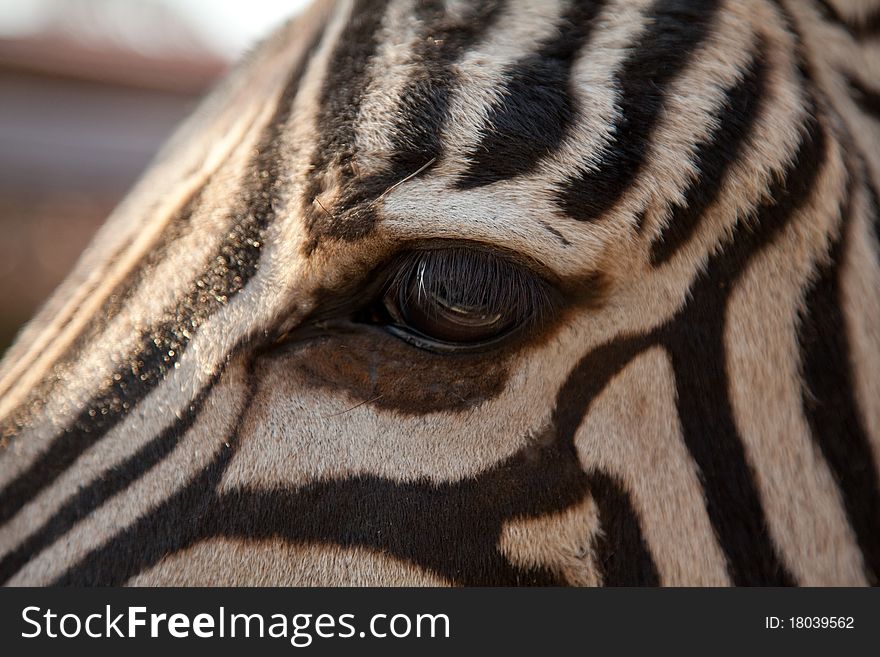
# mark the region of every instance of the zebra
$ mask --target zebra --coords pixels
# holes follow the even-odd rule
[[[880,219],[880,3],[846,0],[320,0],[252,51],[182,127],[101,230],[69,277],[17,339],[0,367],[0,580],[9,585],[555,585],[618,586],[877,585],[880,574]]]

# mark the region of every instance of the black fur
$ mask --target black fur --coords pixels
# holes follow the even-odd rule
[[[832,472],[839,488],[849,522],[855,533],[864,558],[867,578],[874,585],[880,584],[880,489],[869,439],[853,392],[856,387],[852,372],[853,361],[848,338],[848,328],[841,305],[841,275],[852,223],[851,188],[842,209],[842,224],[839,237],[832,243],[828,260],[820,265],[806,296],[799,334],[804,382],[803,406],[812,434]]]
[[[677,381],[679,414],[686,443],[702,473],[709,515],[728,558],[731,577],[736,585],[792,584],[792,578],[780,561],[771,540],[755,482],[733,419],[728,387],[729,378],[724,336],[728,300],[737,279],[755,255],[768,245],[793,219],[795,214],[809,199],[826,156],[827,139],[824,129],[811,115],[804,130],[803,142],[788,171],[771,186],[770,199],[759,206],[753,219],[740,222],[728,247],[710,260],[705,274],[700,276],[691,291],[691,300],[665,331],[665,340],[670,352]]]
[[[330,213],[314,201],[324,191],[330,167],[334,165],[343,185],[350,184],[356,175],[352,165],[356,154],[355,145],[357,118],[370,78],[369,65],[379,44],[380,28],[389,0],[358,0],[353,7],[351,17],[341,35],[331,56],[321,94],[316,130],[316,147],[311,164],[312,174],[309,179],[304,197],[305,226],[311,238],[306,250],[312,252],[323,236],[332,236],[342,239],[355,239],[371,230],[372,222],[368,214],[358,215],[357,221],[345,220],[350,218],[340,217],[338,212]]]
[[[600,547],[601,563],[607,570],[609,584],[656,583],[656,572],[625,491],[605,474],[584,472],[572,441],[578,424],[602,389],[626,362],[618,356],[631,357],[633,350],[614,345],[594,351],[582,360],[558,395],[554,417],[555,427],[512,456],[473,478],[438,485],[423,479],[407,484],[369,475],[312,483],[297,489],[261,491],[246,488],[220,493],[216,489],[238,443],[238,428],[227,441],[233,448],[220,450],[212,464],[167,501],[73,566],[54,583],[62,585],[119,585],[166,557],[206,538],[227,536],[251,539],[281,538],[296,543],[326,543],[350,547],[361,546],[391,554],[464,585],[556,585],[565,583],[555,574],[543,568],[520,568],[509,562],[496,548],[505,521],[537,517],[564,510],[584,500],[596,486],[595,498],[607,537]],[[635,572],[629,560],[635,558]]]
[[[165,316],[140,334],[137,347],[113,376],[109,387],[91,400],[73,422],[53,439],[45,452],[0,491],[0,523],[6,522],[54,481],[86,451],[116,426],[144,399],[154,390],[178,361],[201,325],[246,286],[257,270],[264,240],[263,234],[274,218],[278,180],[282,170],[279,154],[280,136],[290,112],[302,75],[321,34],[319,33],[290,78],[274,116],[267,127],[251,169],[251,178],[245,186],[246,209],[233,216],[229,231],[210,261],[210,268],[198,278],[190,292]]]
[[[320,143],[313,166],[314,172],[305,197],[306,225],[311,238],[304,249],[307,255],[313,253],[323,239],[351,241],[367,235],[374,227],[378,217],[373,208],[374,201],[390,187],[443,155],[442,130],[449,117],[449,99],[458,82],[452,64],[491,28],[505,7],[505,0],[493,0],[481,3],[467,23],[452,20],[446,14],[442,0],[426,0],[416,4],[416,16],[420,21],[421,33],[414,57],[417,68],[411,80],[402,91],[391,130],[393,145],[387,166],[383,171],[360,178],[352,166],[356,156],[354,138],[357,114],[368,82],[367,63],[375,52],[375,36],[383,8],[365,2],[362,11],[375,13],[353,20],[342,39],[332,62],[319,122]],[[313,201],[324,189],[324,179],[332,166],[335,170],[334,184],[342,188],[343,196],[329,211]]]
[[[594,221],[613,207],[639,174],[648,154],[651,138],[661,113],[669,86],[687,65],[700,44],[708,37],[719,6],[718,0],[657,0],[648,13],[648,25],[624,63],[618,79],[620,87],[620,117],[615,126],[614,136],[601,152],[598,171],[585,163],[579,174],[566,181],[560,190],[558,204],[567,215],[579,221]]]
[[[853,76],[846,76],[846,80],[850,94],[854,101],[862,111],[872,117],[876,120],[880,121],[880,91],[874,90],[869,88]]]
[[[527,174],[536,168],[543,158],[558,148],[575,118],[576,111],[571,76],[576,58],[588,40],[596,17],[605,3],[600,1],[574,2],[562,19],[556,36],[542,45],[537,52],[517,63],[506,74],[500,90],[502,98],[490,107],[480,143],[468,154],[469,167],[456,182],[459,189],[470,189]]]
[[[757,49],[750,66],[736,85],[728,90],[717,117],[718,126],[707,139],[697,144],[695,160],[698,176],[686,191],[683,204],[674,204],[668,222],[651,246],[651,264],[657,267],[672,258],[678,251],[694,234],[706,212],[716,200],[726,181],[727,171],[748,145],[754,124],[762,108],[765,89],[766,66],[764,61],[765,49],[762,42]]]
[[[0,562],[0,584],[5,583],[33,557],[70,531],[77,523],[85,519],[113,496],[126,489],[169,455],[180,440],[193,425],[201,412],[204,403],[219,377],[215,378],[203,389],[182,416],[131,456],[103,473],[101,477],[80,488],[44,523],[32,533],[12,551],[6,554]]]
[[[641,532],[637,514],[625,489],[609,475],[594,471],[591,476],[591,491],[599,510],[599,525],[602,532],[596,536],[592,547],[605,586],[660,586],[660,577],[647,544]]]
[[[859,21],[846,17],[834,7],[833,3],[828,0],[814,0],[815,4],[826,21],[835,24],[849,32],[854,38],[861,41],[873,38],[880,34],[880,10],[876,10],[868,14],[864,20]]]

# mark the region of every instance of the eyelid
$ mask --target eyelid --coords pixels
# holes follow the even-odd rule
[[[427,351],[446,353],[458,353],[462,354],[489,351],[509,341],[521,332],[519,329],[505,333],[491,340],[470,344],[451,343],[438,340],[407,330],[395,325],[388,325],[384,328],[388,333],[414,346]]]

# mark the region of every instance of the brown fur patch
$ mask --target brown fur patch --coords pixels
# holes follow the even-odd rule
[[[364,327],[359,331],[345,334],[344,340],[329,337],[306,343],[290,356],[291,366],[297,370],[313,385],[333,390],[345,390],[359,402],[368,403],[377,407],[415,415],[439,411],[464,411],[498,395],[503,389],[508,375],[507,358],[490,357],[485,354],[454,355],[433,353],[411,347],[377,329]]]

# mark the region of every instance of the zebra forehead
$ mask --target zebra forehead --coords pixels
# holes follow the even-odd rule
[[[754,30],[738,11],[718,19],[721,3],[709,0],[691,3],[669,0],[528,3],[511,0],[481,3],[375,1],[352,4],[319,60],[324,81],[317,94],[313,130],[317,136],[304,173],[301,206],[307,236],[302,249],[308,257],[323,244],[356,242],[381,230],[386,239],[470,238],[525,253],[565,274],[586,274],[619,257],[653,207],[660,211],[683,191],[694,147],[730,101],[724,97],[756,50]],[[640,186],[635,184],[652,148],[666,149],[680,164],[667,182],[657,170]],[[700,49],[719,60],[710,66],[685,71]],[[757,85],[741,85],[740,96],[761,92]],[[693,110],[687,119],[677,111],[688,106]],[[655,139],[665,129],[669,139]]]

